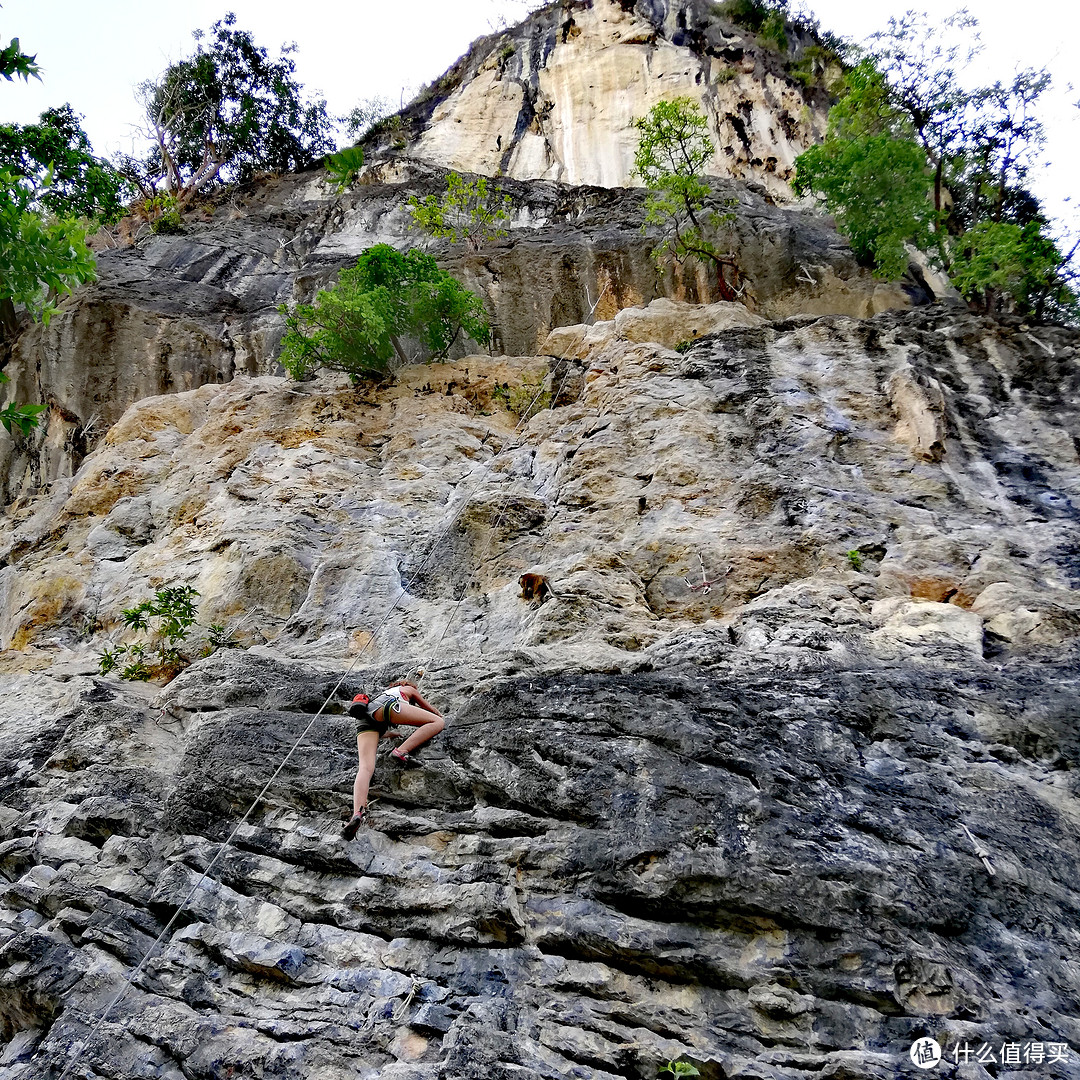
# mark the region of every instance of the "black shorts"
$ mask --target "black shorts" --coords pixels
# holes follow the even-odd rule
[[[355,718],[356,735],[369,731],[377,732],[381,738],[393,723],[392,714],[397,711],[401,701],[395,698],[388,702],[378,704],[375,710],[371,710],[369,706],[357,704],[350,708],[349,713]],[[384,716],[388,712],[392,715],[386,719],[375,719],[375,715]]]

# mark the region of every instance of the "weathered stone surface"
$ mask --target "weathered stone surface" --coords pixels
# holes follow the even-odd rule
[[[723,301],[708,305],[699,305],[659,298],[645,307],[629,307],[619,311],[614,320],[560,327],[551,332],[540,347],[539,353],[568,359],[584,359],[593,351],[617,340],[639,343],[654,342],[669,348],[685,344],[699,337],[735,327],[761,326],[765,323],[764,319],[748,311],[744,304]]]
[[[1062,643],[1076,635],[1076,451],[1063,434],[1078,427],[1076,409],[1039,388],[1069,377],[1074,334],[1038,330],[1006,337],[959,311],[942,308],[919,317],[883,316],[871,323],[832,319],[731,329],[703,338],[685,354],[613,339],[580,366],[541,358],[466,358],[450,364],[402,369],[392,386],[356,390],[333,380],[297,386],[269,376],[140,401],[129,410],[62,492],[9,518],[0,539],[8,565],[0,573],[0,628],[10,670],[29,670],[66,648],[76,666],[97,652],[84,635],[121,638],[121,613],[165,582],[198,588],[202,624],[228,623],[247,644],[267,642],[295,658],[349,657],[366,648],[388,605],[400,611],[371,647],[379,661],[421,663],[437,644],[450,664],[476,655],[522,657],[544,668],[572,647],[592,666],[620,665],[711,619],[781,655],[792,644],[785,634],[817,634],[822,649],[849,648],[853,635],[873,646],[948,640],[966,652]],[[897,384],[939,386],[942,437],[934,454],[896,436]],[[521,601],[517,580],[525,572],[546,573],[555,595],[541,604]],[[556,404],[522,425],[505,403],[537,400],[545,385]],[[899,602],[878,619],[871,605],[890,597]],[[985,406],[988,385],[999,398],[992,411]],[[452,612],[455,633],[442,636]]]
[[[0,1005],[4,1080],[58,1076],[78,1042],[212,859],[215,867],[112,1017],[80,1055],[80,1067],[117,1076],[215,1077],[244,1067],[268,1077],[395,1076],[463,1080],[493,1076],[653,1078],[664,1061],[683,1057],[712,1077],[906,1076],[912,1039],[1077,1042],[1078,850],[1072,818],[1075,807],[1077,652],[975,669],[843,661],[778,681],[774,668],[728,642],[654,673],[495,676],[484,691],[457,695],[454,721],[417,771],[401,774],[379,759],[374,828],[346,846],[336,836],[352,766],[347,717],[321,717],[230,847],[218,846],[311,718],[302,705],[329,693],[326,677],[301,666],[231,651],[198,663],[182,677],[188,717],[160,719],[125,687],[51,722],[30,779],[0,783],[3,816]],[[105,814],[93,835],[71,810],[102,806],[102,787],[115,787],[127,820]],[[1054,1080],[1080,1075],[1074,1050],[1068,1062],[1041,1067]],[[987,874],[962,826],[987,850],[996,874]],[[340,708],[360,679],[354,673],[333,699]],[[115,753],[102,761],[103,735]]]
[[[515,28],[477,41],[467,55],[405,114],[419,129],[409,153],[436,164],[470,172],[614,187],[641,183],[633,171],[637,137],[633,119],[645,116],[656,102],[682,96],[698,101],[709,122],[716,153],[706,168],[712,175],[759,182],[775,196],[789,197],[795,157],[824,134],[829,101],[820,86],[805,86],[789,73],[812,41],[792,32],[787,53],[773,52],[755,36],[724,17],[718,4],[592,0],[586,3],[546,7]]]

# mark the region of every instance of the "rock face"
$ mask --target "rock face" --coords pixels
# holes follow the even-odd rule
[[[702,104],[717,150],[707,170],[720,177],[759,182],[775,197],[789,197],[796,156],[823,136],[829,104],[825,92],[791,74],[812,42],[794,33],[780,53],[722,15],[722,4],[663,0],[589,0],[548,6],[511,30],[483,39],[406,114],[422,127],[409,152],[425,161],[461,171],[611,187],[637,185],[633,162],[638,137],[632,123],[659,101],[685,96]]]
[[[404,208],[409,197],[445,190],[445,172],[424,165],[389,163],[370,170],[363,185],[341,197],[325,185],[322,172],[286,177],[225,197],[206,221],[191,221],[180,236],[145,236],[135,245],[98,254],[99,282],[70,299],[48,327],[32,326],[18,338],[7,367],[10,400],[45,402],[51,406],[33,439],[0,441],[0,494],[5,502],[31,495],[58,478],[68,478],[129,405],[147,396],[225,382],[239,374],[255,375],[281,371],[275,361],[284,322],[277,305],[307,299],[373,243],[426,246]],[[485,299],[493,321],[496,352],[534,355],[554,327],[613,319],[619,311],[664,296],[693,301],[716,300],[715,285],[703,272],[658,272],[649,252],[657,239],[643,234],[641,193],[502,181],[514,201],[515,217],[509,238],[474,254],[444,243],[431,246],[442,262]],[[716,199],[736,206],[733,230],[747,304],[768,318],[803,313],[863,315],[928,299],[928,291],[913,281],[905,287],[876,283],[827,223],[812,213],[780,209],[741,184],[717,182]]]
[[[109,1077],[545,1078],[649,1078],[670,1060],[690,1061],[709,1079],[914,1076],[908,1050],[924,1034],[957,1045],[1041,1044],[1040,1077],[1080,1077],[1077,985],[1080,643],[1076,331],[998,327],[946,306],[871,319],[804,318],[706,333],[684,353],[610,334],[576,360],[483,356],[399,372],[393,386],[361,391],[328,380],[300,386],[266,375],[144,400],[129,409],[72,478],[10,517],[3,538],[0,805],[0,1079],[56,1078],[70,1062]],[[379,758],[372,827],[347,846],[339,838],[355,762],[347,700],[421,664],[425,693],[451,713],[449,728],[405,773]],[[245,648],[213,651],[161,689],[97,675],[96,656],[127,636],[119,614],[163,584],[197,587],[200,623],[224,622]],[[163,941],[104,1024],[95,1021],[173,915]],[[521,599],[518,577],[543,572],[554,594],[541,602]],[[283,760],[264,800],[244,815]]]
[[[48,422],[31,443],[3,443],[0,559],[0,1080],[220,1080],[652,1080],[691,1063],[706,1080],[877,1080],[918,1074],[909,1050],[927,1036],[946,1049],[949,1076],[1080,1078],[1080,707],[1080,332],[989,323],[947,303],[895,311],[933,298],[924,280],[876,284],[821,217],[778,205],[793,155],[820,130],[824,105],[794,75],[807,41],[771,53],[701,3],[561,3],[478,45],[404,115],[392,146],[340,197],[314,171],[228,193],[179,236],[147,236],[101,255],[99,282],[16,342],[7,367],[16,399],[48,401]],[[510,236],[477,252],[432,244],[441,261],[487,299],[497,354],[404,368],[378,387],[328,377],[292,384],[275,369],[281,303],[308,298],[372,243],[414,244],[404,202],[445,188],[445,166],[494,173],[515,204]],[[702,99],[719,141],[712,200],[732,210],[741,302],[721,303],[707,274],[655,266],[638,192],[629,183],[629,122],[661,95]],[[424,691],[451,719],[410,771],[378,757],[370,827],[342,842],[356,760],[349,699],[422,668]],[[193,588],[199,625],[177,642],[133,626],[132,608],[175,587]],[[136,659],[154,681],[118,677]]]

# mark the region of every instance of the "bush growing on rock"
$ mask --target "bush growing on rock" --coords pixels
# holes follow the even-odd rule
[[[452,171],[447,178],[447,189],[441,199],[432,194],[422,201],[415,196],[410,198],[407,205],[414,224],[436,237],[449,239],[456,243],[464,243],[473,251],[477,251],[487,242],[507,235],[505,224],[510,221],[511,198],[491,188],[486,177],[479,177],[471,181]]]
[[[122,665],[120,678],[131,681],[159,678],[170,679],[192,662],[192,656],[184,650],[196,622],[195,600],[201,595],[191,586],[159,587],[153,599],[143,601],[122,612],[122,621],[128,629],[152,634],[151,639],[105,648],[99,660],[99,670],[104,676]],[[218,649],[236,647],[237,643],[224,625],[214,624],[206,629],[204,643],[197,655],[207,656]]]
[[[300,304],[291,313],[284,304],[278,310],[287,317],[280,362],[294,379],[303,379],[320,367],[345,372],[355,380],[385,377],[395,356],[400,364],[444,358],[462,334],[485,346],[490,340],[490,329],[480,298],[439,267],[432,256],[415,249],[402,253],[383,243],[368,249],[359,258],[355,267],[342,271],[335,285],[318,293],[314,304]],[[419,344],[416,356],[406,354],[406,339]]]

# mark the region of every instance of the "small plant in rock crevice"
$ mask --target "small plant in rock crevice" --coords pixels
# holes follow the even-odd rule
[[[139,681],[154,678],[170,679],[190,664],[192,659],[185,647],[196,624],[195,602],[200,594],[190,586],[160,587],[152,598],[122,611],[122,621],[127,629],[150,634],[149,640],[105,647],[99,659],[99,671],[103,676],[117,670],[121,679]],[[214,624],[206,630],[204,646],[198,655],[205,657],[220,648],[234,647],[238,645],[224,625]]]
[[[546,382],[546,375],[523,381],[520,387],[508,388],[506,403],[508,410],[516,414],[521,420],[526,422],[543,410],[549,408],[551,403],[551,391],[543,389]]]
[[[864,565],[862,556],[858,549],[853,549],[846,552],[846,557],[851,567],[857,571],[861,571]]]
[[[688,1062],[678,1059],[672,1059],[658,1071],[658,1080],[663,1080],[666,1076],[671,1078],[700,1076],[700,1071],[694,1066]]]

